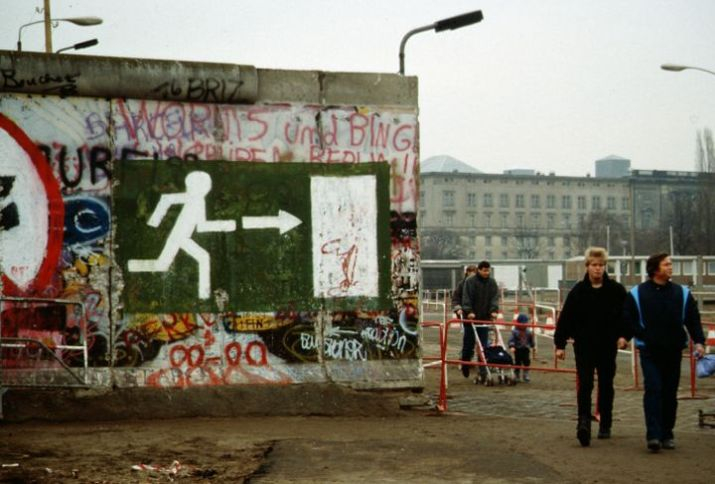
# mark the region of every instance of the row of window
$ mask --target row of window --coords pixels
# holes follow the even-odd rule
[[[587,214],[578,214],[573,218],[570,213],[561,213],[559,217],[554,213],[547,213],[543,220],[540,213],[529,213],[527,218],[527,214],[518,212],[513,214],[507,212],[495,214],[489,212],[485,212],[480,214],[474,213],[467,213],[466,219],[462,219],[461,225],[465,225],[472,227],[497,228],[544,228],[543,223],[545,220],[545,228],[550,229],[571,229],[583,225],[586,221]],[[439,224],[446,226],[454,226],[457,220],[456,212],[452,210],[446,210],[441,213]],[[427,211],[421,210],[420,215],[422,220],[427,217]],[[623,222],[627,227],[629,220],[627,216],[622,219]],[[479,223],[481,215],[481,224]]]
[[[498,240],[501,247],[508,247],[510,237],[506,236],[494,237],[490,235],[486,235],[484,238],[484,245],[488,247],[492,246],[494,241]],[[539,242],[537,237],[513,237],[516,246],[525,245],[536,246]],[[556,237],[546,237],[546,242],[548,247],[556,247]],[[568,247],[571,243],[571,238],[567,235],[562,237],[563,246]],[[474,245],[478,245],[478,237],[474,237]]]
[[[602,205],[602,197],[598,195],[591,196],[591,210],[599,210],[602,208],[613,210],[617,210],[617,197],[613,196],[606,197],[606,204],[604,208]],[[446,208],[455,207],[455,191],[451,190],[446,190],[442,192],[442,206]],[[498,208],[510,208],[510,194],[503,193],[498,196]],[[478,193],[467,193],[466,204],[468,208],[477,208],[478,204]],[[538,194],[531,194],[529,200],[531,209],[537,209],[541,208],[542,196]],[[557,196],[553,194],[548,194],[545,198],[545,209],[555,209],[557,206]],[[482,204],[484,208],[494,208],[494,199],[493,194],[484,192]],[[560,198],[560,207],[563,209],[572,209],[572,195],[562,195]],[[514,200],[514,206],[517,208],[526,208],[526,194],[516,194]],[[587,197],[580,195],[576,197],[577,208],[581,210],[587,210]],[[621,210],[629,210],[629,197],[621,197]],[[424,192],[420,192],[421,206],[423,206]]]

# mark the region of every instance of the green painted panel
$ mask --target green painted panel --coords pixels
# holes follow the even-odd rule
[[[270,163],[250,163],[215,161],[156,161],[131,160],[115,163],[115,176],[118,184],[114,192],[113,213],[116,221],[115,232],[116,259],[123,275],[122,301],[126,312],[197,312],[302,310],[364,308],[377,309],[390,307],[389,290],[390,253],[389,226],[389,167],[387,163],[344,164]],[[370,275],[379,282],[377,295],[323,298],[314,296],[314,269],[311,213],[314,203],[311,199],[311,177],[355,177],[373,175],[377,192],[360,194],[377,200],[376,229],[378,274]],[[300,224],[282,234],[275,228],[248,228],[253,225],[273,221],[262,217],[276,217],[281,209],[300,219]],[[170,202],[162,219],[157,208],[159,203]],[[148,225],[153,213],[157,227]],[[157,262],[163,252],[168,263]],[[204,221],[208,223],[204,232],[200,230]],[[260,217],[251,221],[242,217]]]

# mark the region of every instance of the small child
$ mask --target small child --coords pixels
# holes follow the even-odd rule
[[[510,350],[514,355],[515,365],[528,367],[530,364],[530,354],[533,347],[534,349],[534,340],[532,331],[526,326],[529,322],[529,318],[526,314],[520,313],[517,318],[516,323],[508,343]],[[523,375],[523,382],[530,382],[529,370],[525,369]],[[518,380],[520,375],[520,369],[515,370],[516,379]]]

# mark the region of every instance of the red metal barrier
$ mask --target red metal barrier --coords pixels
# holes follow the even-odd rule
[[[519,324],[502,320],[494,321],[450,319],[445,322],[443,333],[440,335],[441,339],[440,343],[442,348],[441,355],[442,359],[440,385],[439,398],[437,405],[438,411],[446,411],[448,407],[446,390],[447,384],[446,368],[448,364],[474,366],[474,367],[487,366],[494,368],[513,369],[558,373],[563,373],[576,374],[576,369],[563,369],[555,367],[541,367],[517,365],[495,364],[482,361],[470,361],[447,359],[448,337],[450,327],[455,324],[460,325],[464,323],[474,325],[497,326],[504,326],[509,327],[518,325],[532,328],[555,329],[555,325],[542,325],[534,323]]]

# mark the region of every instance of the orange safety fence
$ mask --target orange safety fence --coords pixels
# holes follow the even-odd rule
[[[495,321],[451,319],[444,322],[426,321],[422,323],[422,327],[436,327],[439,331],[439,340],[440,356],[423,356],[423,360],[428,360],[439,364],[440,370],[440,385],[437,409],[442,412],[447,411],[447,365],[486,366],[505,369],[539,371],[544,372],[576,374],[576,369],[558,368],[558,360],[554,354],[554,367],[525,367],[520,365],[496,364],[485,362],[483,352],[477,343],[475,348],[479,354],[478,361],[468,361],[447,358],[449,328],[454,325],[460,325],[464,323],[474,326],[522,326],[534,329],[555,330],[555,324],[539,324],[535,322],[523,324],[508,322],[502,319]],[[697,398],[696,371],[696,359],[693,353],[693,345],[691,340],[688,350],[690,373],[690,398]],[[638,356],[638,351],[632,340],[631,355],[631,362],[634,381],[634,389],[639,389]],[[712,347],[714,342],[710,334],[715,333],[715,323],[702,321],[706,338],[706,344]]]
[[[438,411],[446,411],[448,407],[447,402],[447,365],[487,366],[491,368],[497,368],[519,370],[525,370],[546,372],[575,374],[575,369],[558,368],[558,361],[554,355],[554,367],[545,367],[502,364],[486,363],[481,347],[477,344],[475,349],[480,353],[480,361],[468,361],[447,358],[449,329],[454,325],[460,325],[464,323],[471,325],[488,326],[500,326],[509,327],[517,325],[532,328],[532,331],[537,328],[549,330],[554,330],[556,326],[533,323],[520,324],[501,320],[494,321],[451,319],[443,323],[431,321],[422,322],[422,327],[435,327],[439,329],[440,365],[440,386],[437,407]],[[429,356],[425,358],[434,361],[438,358]]]

